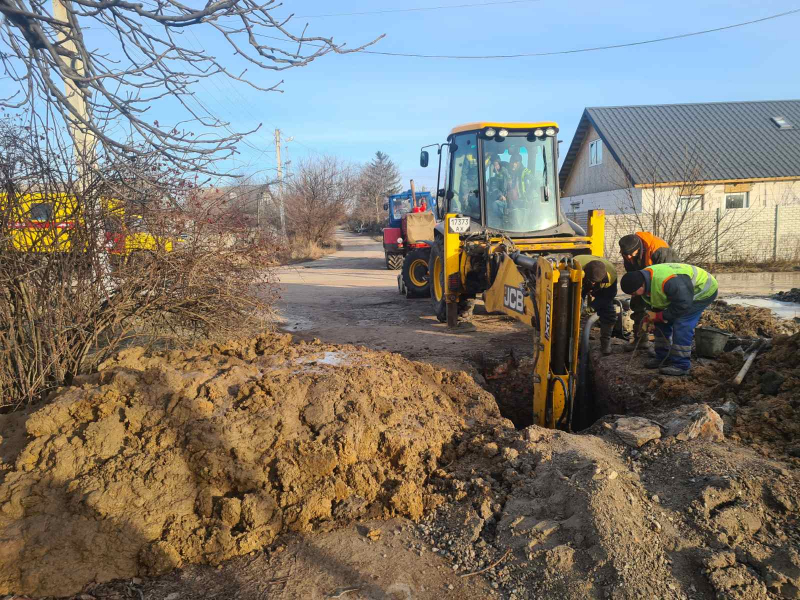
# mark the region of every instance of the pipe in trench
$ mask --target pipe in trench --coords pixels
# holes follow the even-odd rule
[[[577,394],[576,392],[578,406],[584,411],[587,407],[587,402],[585,401],[587,393],[587,382],[589,354],[589,343],[590,331],[592,327],[599,319],[599,315],[595,314],[588,317],[581,336],[579,364]],[[574,406],[570,414],[570,427],[573,414]]]

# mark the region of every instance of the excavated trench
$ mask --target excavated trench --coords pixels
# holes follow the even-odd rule
[[[475,360],[475,365],[484,378],[483,387],[493,395],[502,416],[512,421],[517,430],[523,429],[533,424],[532,408],[534,387],[533,380],[533,363],[531,357],[519,358],[511,354],[504,360],[492,360],[482,357]],[[582,431],[607,414],[623,414],[627,412],[628,398],[633,390],[614,390],[604,378],[597,378],[597,357],[590,353],[590,360],[587,374],[586,389],[582,399],[576,398],[572,427],[572,431]]]

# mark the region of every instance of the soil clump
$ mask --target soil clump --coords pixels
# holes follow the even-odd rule
[[[773,295],[772,298],[779,301],[786,302],[800,303],[800,288],[793,288],[788,291],[781,291]]]
[[[451,451],[453,440],[476,422],[503,424],[492,397],[467,375],[352,346],[330,346],[317,342],[293,344],[287,335],[261,337],[249,342],[151,354],[138,347],[123,352],[97,373],[56,394],[46,405],[27,414],[22,442],[17,415],[0,416],[0,432],[12,418],[16,423],[15,433],[0,443],[0,594],[64,595],[80,591],[87,582],[161,574],[187,563],[216,563],[268,546],[282,531],[309,532],[328,522],[348,522],[356,518],[401,516],[416,520],[443,500],[427,488],[428,476]]]

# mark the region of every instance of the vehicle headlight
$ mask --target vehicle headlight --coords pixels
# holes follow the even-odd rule
[[[537,129],[534,131],[534,135],[538,137],[542,137],[544,134],[544,130],[542,129]]]
[[[487,128],[485,131],[485,135],[488,137],[495,137],[496,133],[496,130],[492,128]]]
[[[553,127],[549,128],[545,132],[547,136],[553,136],[557,133],[556,132],[555,128],[551,128]]]
[[[397,241],[398,244],[402,244],[403,242],[403,238],[398,236]]]
[[[504,129],[500,129],[502,130],[499,130],[498,134],[500,137],[504,137],[508,136],[508,131]]]

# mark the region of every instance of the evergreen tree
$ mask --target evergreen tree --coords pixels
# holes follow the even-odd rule
[[[363,168],[362,172],[359,198],[357,212],[360,218],[371,221],[370,215],[374,214],[375,223],[382,223],[384,214],[383,208],[384,200],[388,195],[396,194],[402,190],[400,175],[396,164],[383,151],[377,151],[374,159]]]

